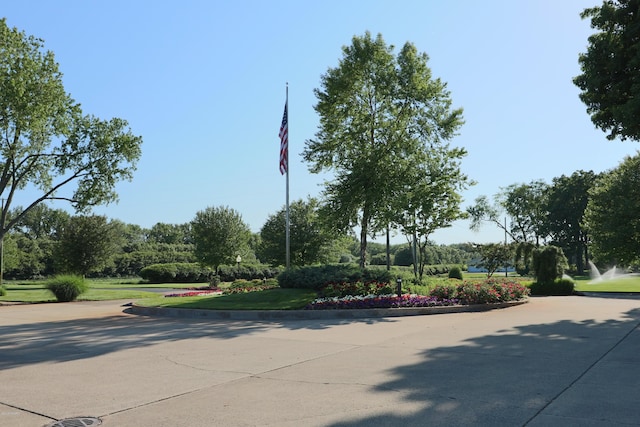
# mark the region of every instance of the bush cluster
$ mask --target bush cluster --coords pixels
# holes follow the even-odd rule
[[[59,302],[67,302],[74,301],[80,295],[88,290],[88,286],[83,277],[75,275],[59,275],[47,281],[45,285],[48,290],[51,291]]]
[[[532,295],[545,296],[563,296],[572,295],[574,291],[574,282],[569,279],[557,279],[551,282],[536,282],[532,283],[529,287]]]
[[[432,265],[426,265],[424,268],[424,275],[435,275],[448,274],[451,270],[456,268],[461,271],[467,269],[467,265],[451,264],[436,264]]]
[[[242,279],[240,279],[233,282],[228,288],[223,291],[223,294],[227,295],[231,294],[244,293],[273,289],[278,287],[277,281],[274,279],[263,279],[265,280],[254,279],[250,281]]]
[[[448,278],[454,279],[463,280],[462,269],[458,266],[454,266],[449,270],[448,274]]]
[[[0,296],[6,296],[7,292],[7,291],[4,285],[3,285],[1,286],[0,287]]]
[[[283,267],[274,267],[264,264],[260,264],[252,265],[248,264],[239,266],[222,265],[218,267],[218,274],[221,282],[232,282],[238,280],[271,279],[276,277],[283,271]]]
[[[201,283],[210,282],[214,275],[213,269],[207,267],[203,267],[197,263],[168,263],[166,264],[153,264],[142,269],[139,274],[144,280],[150,283]]]
[[[359,281],[355,282],[331,283],[322,287],[319,291],[319,297],[344,297],[348,295],[356,296],[357,295],[387,295],[396,293],[394,288],[389,282],[368,282]]]
[[[529,290],[526,286],[514,281],[501,281],[494,279],[490,279],[479,283],[472,283],[466,281],[456,285],[438,285],[431,290],[430,295],[442,299],[457,299],[463,304],[480,304],[504,302],[519,300],[525,297],[529,294]]]
[[[329,265],[309,266],[294,268],[281,272],[278,276],[278,282],[281,288],[299,288],[320,290],[323,286],[332,283],[353,283],[361,281],[366,282],[375,282],[390,283],[392,280],[392,274],[388,271],[384,269],[369,269],[361,270],[358,265],[348,264],[333,264]]]

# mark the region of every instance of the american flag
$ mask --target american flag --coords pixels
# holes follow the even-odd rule
[[[285,174],[288,169],[288,120],[287,103],[285,103],[284,113],[279,133],[280,141],[281,139],[280,152],[280,170],[281,174]]]

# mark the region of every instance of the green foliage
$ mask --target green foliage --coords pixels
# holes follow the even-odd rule
[[[144,267],[154,264],[181,263],[191,263],[195,262],[195,258],[193,254],[193,244],[187,244],[149,243],[144,243],[133,245],[128,245],[124,252],[117,253],[113,257],[113,268],[102,271],[105,275],[117,277],[130,277],[137,276]]]
[[[73,216],[58,230],[59,238],[55,253],[57,262],[60,271],[79,274],[85,276],[91,272],[105,267],[116,250],[117,244],[114,224],[107,221],[106,216]]]
[[[234,264],[237,255],[244,253],[247,249],[251,235],[250,228],[242,219],[241,215],[236,211],[227,207],[209,207],[204,210],[197,212],[195,217],[191,224],[192,235],[195,244],[194,253],[197,261],[201,264],[211,266],[216,271],[221,264]]]
[[[513,184],[505,188],[495,196],[496,203],[492,205],[485,196],[480,196],[475,200],[475,204],[466,209],[471,219],[471,229],[477,231],[484,222],[490,222],[506,233],[514,242],[538,242],[544,233],[543,226],[545,219],[545,194],[549,186],[540,180],[536,180],[526,184]],[[512,219],[508,227],[504,220],[503,213],[507,214]]]
[[[349,264],[353,262],[354,261],[354,257],[350,254],[341,254],[339,259],[339,263],[344,264]]]
[[[461,268],[457,266],[453,266],[449,271],[448,274],[448,278],[454,279],[463,280],[463,276]]]
[[[543,282],[537,281],[532,283],[529,288],[532,295],[545,296],[564,296],[573,294],[575,284],[572,280],[560,278],[552,281]]]
[[[59,302],[67,302],[74,301],[78,296],[87,291],[89,287],[83,277],[75,275],[59,275],[47,281],[45,285],[48,290],[51,291]]]
[[[535,244],[528,242],[521,242],[516,244],[515,259],[516,271],[519,275],[523,276],[527,276],[529,274],[533,260],[533,251],[535,248]]]
[[[445,285],[437,285],[429,291],[429,295],[436,297],[440,299],[453,299],[456,294],[456,286],[452,284]]]
[[[413,255],[411,247],[405,247],[398,250],[395,254],[394,261],[394,265],[403,266],[409,266],[413,264]]]
[[[440,166],[451,166],[451,171],[456,169],[458,159],[466,154],[464,150],[449,150],[447,142],[462,124],[462,109],[451,109],[451,100],[445,84],[432,76],[427,64],[428,56],[418,52],[414,45],[406,43],[396,57],[380,34],[374,39],[368,31],[363,37],[354,36],[351,45],[343,47],[343,55],[337,67],[331,68],[322,76],[321,88],[314,91],[318,100],[315,109],[320,117],[319,129],[314,140],[307,140],[303,155],[314,174],[330,169],[336,178],[326,184],[321,215],[325,223],[339,231],[350,229],[355,224],[360,225],[360,267],[365,268],[369,236],[397,221],[397,211],[407,209],[408,192],[397,190],[415,187],[426,193],[429,189],[425,171],[440,171]],[[443,193],[439,175],[432,174],[433,191],[425,204],[431,203],[438,192]],[[429,216],[437,204],[423,214]],[[451,176],[448,169],[442,176]]]
[[[318,201],[310,197],[307,202],[301,199],[290,204],[289,214],[290,226],[290,264],[296,266],[301,266],[330,260],[323,259],[324,250],[330,243],[332,236],[324,230],[318,217]],[[261,241],[258,247],[258,257],[263,262],[275,265],[286,265],[286,208],[284,207],[279,211],[268,218],[260,231]]]
[[[580,55],[579,60],[582,74],[574,78],[574,83],[581,89],[580,98],[585,104],[595,126],[608,133],[607,138],[611,140],[618,138],[640,140],[640,123],[637,119],[640,115],[640,104],[637,100],[640,96],[640,87],[637,82],[638,68],[638,59],[637,54],[640,44],[637,34],[640,21],[637,1],[623,0],[608,0],[602,2],[602,6],[585,9],[581,15],[583,19],[590,18],[592,27],[597,31],[588,38],[587,52]]]
[[[370,265],[387,265],[387,258],[386,254],[382,253],[382,254],[371,255]],[[393,266],[393,255],[391,255],[391,263]]]
[[[513,247],[509,245],[499,244],[485,244],[480,247],[480,252],[482,257],[478,266],[487,269],[487,277],[491,277],[498,269],[509,265],[512,261],[514,257],[513,251]]]
[[[457,299],[464,304],[480,304],[516,301],[527,297],[529,293],[529,289],[522,284],[509,280],[502,280],[488,279],[480,283],[465,281],[456,285],[440,285],[433,288],[429,295],[444,299]]]
[[[360,281],[392,282],[392,277],[391,273],[383,269],[361,269],[359,266],[351,264],[335,264],[333,265],[307,266],[298,268],[293,268],[283,271],[278,277],[278,282],[281,288],[291,288],[319,289],[330,283],[351,283]]]
[[[587,172],[579,170],[568,177],[563,175],[554,179],[546,195],[546,208],[547,214],[543,225],[544,231],[551,239],[551,243],[562,248],[572,264],[576,265],[578,274],[583,274],[586,264],[585,251],[589,238],[584,226],[584,215],[589,199],[589,190],[595,185],[597,176],[591,171]]]
[[[221,281],[226,282],[232,282],[238,280],[255,280],[253,279],[261,280],[265,278],[269,279],[277,277],[284,269],[283,267],[274,267],[264,264],[241,264],[240,266],[222,265],[218,267],[218,275]]]
[[[547,283],[553,283],[556,279],[561,278],[568,265],[567,260],[562,250],[558,247],[549,245],[541,248],[536,248],[533,253],[533,264],[534,274],[537,282],[542,284]]]
[[[13,197],[8,197],[5,202],[0,237],[19,224],[25,214],[45,200],[68,200],[77,211],[84,211],[92,206],[117,200],[115,188],[118,181],[131,179],[135,165],[141,154],[141,138],[132,134],[125,119],[114,118],[107,121],[90,115],[84,115],[80,107],[64,89],[62,74],[52,52],[44,50],[43,40],[8,27],[4,18],[0,22],[0,108],[2,119],[0,123],[0,167],[3,171],[0,187],[0,194],[13,196],[26,188],[38,191],[27,207],[11,218],[7,217]]]
[[[330,283],[322,287],[319,291],[319,296],[324,297],[344,297],[349,295],[354,296],[379,295],[387,295],[394,294],[396,290],[395,286],[387,282],[382,283],[378,282],[371,282],[355,281],[357,282],[341,283]]]
[[[256,279],[250,281],[241,279],[235,281],[226,289],[223,292],[224,295],[228,295],[242,293],[263,291],[276,288],[278,287],[277,281],[273,279],[266,280],[262,280]]]
[[[543,236],[543,224],[546,217],[545,202],[545,194],[548,190],[548,186],[543,180],[535,180],[527,184],[512,184],[505,188],[498,194],[496,198],[498,202],[504,209],[511,219],[510,228],[510,234],[516,242],[524,242],[531,241],[537,243]]]
[[[142,269],[139,274],[144,280],[150,283],[201,283],[210,282],[216,273],[210,268],[204,267],[197,263],[170,263],[168,264],[156,264],[148,266]]]
[[[7,290],[5,286],[4,285],[0,285],[0,297],[6,296],[7,292]]]
[[[618,167],[602,175],[591,189],[590,198],[584,216],[585,224],[592,242],[592,249],[594,257],[601,264],[617,265],[626,267],[640,260],[640,153],[633,156],[627,156]]]

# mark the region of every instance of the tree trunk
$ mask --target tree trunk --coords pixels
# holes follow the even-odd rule
[[[366,261],[367,239],[367,227],[363,219],[363,223],[361,228],[360,243],[360,269],[364,269],[366,265]]]
[[[390,261],[390,230],[389,226],[387,226],[386,235],[386,261],[387,271],[390,271],[391,262]]]

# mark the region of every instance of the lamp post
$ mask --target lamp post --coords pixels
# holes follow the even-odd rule
[[[237,268],[239,271],[239,266],[242,260],[241,256],[238,254],[236,258]]]
[[[397,287],[396,293],[399,298],[402,294],[402,280],[399,276],[396,281]]]

